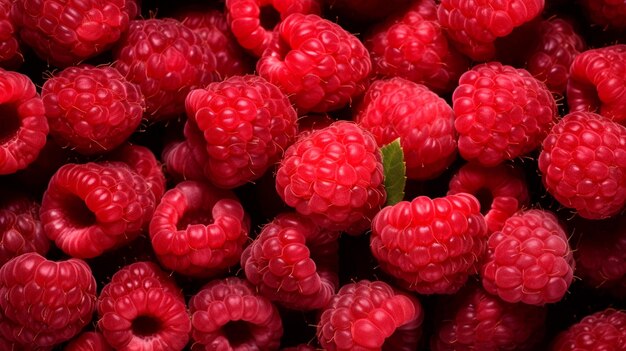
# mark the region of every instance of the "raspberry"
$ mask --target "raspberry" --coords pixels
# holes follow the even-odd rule
[[[369,131],[374,135],[379,146],[382,147],[398,138],[401,144],[406,162],[406,174],[409,179],[427,179],[434,178],[445,170],[456,158],[456,134],[454,128],[454,114],[451,107],[441,98],[424,86],[401,78],[390,78],[392,79],[375,81],[368,89],[361,103],[355,111],[355,119],[360,126]]]
[[[488,241],[488,250],[482,271],[482,282],[487,292],[497,295],[505,301],[513,303],[518,302],[535,305],[541,305],[560,301],[566,293],[572,281],[574,265],[573,255],[568,243],[566,234],[556,218],[552,213],[542,210],[528,210],[519,213],[506,220],[501,230],[492,233]]]
[[[265,225],[260,233],[253,243],[245,249],[241,257],[241,265],[248,280],[255,286],[260,293],[275,302],[295,310],[310,310],[324,307],[333,295],[338,284],[337,269],[338,233],[321,229],[306,218],[294,213],[280,214],[271,222]]]
[[[0,333],[7,341],[16,343],[29,350],[38,348],[48,349],[77,335],[83,327],[90,322],[96,303],[96,283],[89,267],[84,261],[76,259],[58,262],[50,261],[36,253],[31,252],[13,258],[0,268]]]
[[[622,30],[626,28],[626,5],[623,1],[607,0],[581,0],[580,3],[584,9],[585,12],[590,18],[593,23],[606,28],[607,27]]]
[[[280,20],[284,20],[288,16],[295,13],[319,15],[321,11],[320,4],[320,0],[226,0],[226,10],[228,22],[233,33],[240,45],[257,57],[260,57],[278,35],[274,28]]]
[[[137,237],[147,225],[155,207],[155,200],[150,188],[144,178],[130,170],[124,163],[106,163],[68,164],[61,167],[52,178],[43,198],[41,208],[41,221],[48,236],[62,251],[71,256],[79,258],[92,258],[101,254],[105,251],[127,243]]]
[[[155,264],[150,262],[137,262],[120,269],[103,288],[97,302],[98,317],[98,326],[107,341],[115,350],[126,351],[134,350],[179,351],[183,349],[188,342],[191,329],[190,317],[187,312],[183,295],[172,279]]]
[[[203,287],[189,302],[192,325],[192,337],[194,341],[193,350],[278,350],[283,330],[281,319],[277,309],[269,300],[257,294],[252,286],[247,281],[233,277],[222,280],[214,280]]]
[[[152,151],[146,147],[126,143],[107,155],[110,161],[117,161],[125,163],[130,169],[145,179],[155,199],[155,203],[159,201],[165,192],[165,177],[161,169],[161,165]]]
[[[543,183],[550,194],[563,206],[575,209],[582,218],[599,219],[607,218],[621,211],[626,203],[626,145],[626,128],[599,115],[587,112],[574,112],[563,117],[553,128],[543,142],[543,148],[537,162],[542,176]]]
[[[216,186],[224,188],[234,188],[259,178],[271,165],[279,160],[284,149],[291,144],[297,132],[297,115],[286,96],[278,88],[261,77],[249,75],[244,77],[238,76],[232,77],[220,82],[210,84],[206,89],[198,89],[190,92],[186,100],[186,107],[189,127],[198,131],[198,143],[192,142],[189,146],[196,149],[192,154],[203,153],[202,158],[196,157],[196,162],[203,167],[205,176]]]
[[[430,344],[433,351],[456,350],[474,350],[489,351],[512,350],[536,350],[537,344],[542,338],[546,319],[546,309],[531,305],[506,303],[498,298],[485,292],[482,288],[472,285],[442,303],[443,309],[441,319],[431,340]]]
[[[574,350],[578,351],[607,350],[626,350],[626,312],[609,308],[605,310],[594,313],[585,317],[579,322],[573,325],[567,330],[561,333],[555,340],[550,350],[555,351],[567,351]]]
[[[186,180],[201,180],[205,179],[202,167],[196,161],[193,155],[188,142],[186,141],[177,141],[169,144],[164,148],[161,159],[165,165],[168,174],[174,181],[178,182]],[[202,149],[197,151],[202,154]]]
[[[493,62],[476,66],[461,76],[458,86],[453,94],[453,108],[456,115],[455,127],[459,135],[458,146],[461,156],[467,160],[478,162],[486,166],[494,166],[505,161],[524,155],[538,147],[557,117],[557,108],[554,98],[545,85],[534,78],[525,70]]]
[[[27,76],[16,72],[6,71],[0,68],[0,116],[3,116],[0,120],[0,175],[14,173],[25,168],[36,159],[39,153],[44,146],[49,129],[45,114],[44,106],[41,99],[37,93],[35,86]]]
[[[368,227],[371,219],[385,203],[386,195],[383,180],[381,154],[372,135],[352,122],[340,121],[302,137],[286,150],[276,175],[276,188],[279,195],[289,206],[294,207],[296,211],[310,218],[320,227],[336,231],[345,230],[352,234],[359,234]]]
[[[216,69],[216,58],[199,34],[174,19],[150,19],[131,21],[128,31],[121,39],[114,53],[114,67],[120,71],[128,80],[140,86],[146,102],[146,117],[150,122],[154,122],[174,117],[184,112],[184,103],[188,92],[197,87],[203,87],[217,79]]]
[[[119,40],[123,32],[128,29],[130,20],[136,16],[138,9],[135,0],[113,0],[109,1],[81,0],[21,0],[14,1],[11,14],[22,40],[35,51],[37,55],[51,64],[61,67],[71,66],[108,50]]]
[[[371,67],[369,53],[357,37],[349,33],[338,25],[316,15],[305,15],[296,13],[285,18],[278,27],[279,39],[263,53],[257,64],[258,74],[281,88],[284,93],[288,95],[300,113],[313,112],[325,112],[342,108],[366,89]]]
[[[64,349],[64,351],[114,351],[107,343],[103,335],[99,332],[84,332],[67,345]]]
[[[626,96],[623,91],[626,83],[626,66],[622,65],[626,57],[626,45],[614,45],[596,49],[588,50],[576,56],[570,68],[570,78],[567,88],[567,99],[570,112],[581,111],[597,112],[603,116],[618,122],[626,122]]]
[[[505,0],[496,2],[484,0],[475,1],[465,0],[442,0],[438,10],[438,18],[442,27],[446,29],[449,37],[460,51],[476,61],[487,61],[492,59],[495,54],[494,42],[499,37],[504,37],[510,34],[514,28],[528,22],[540,14],[544,7],[544,0]]]
[[[494,167],[485,167],[478,164],[468,163],[459,169],[450,181],[448,194],[469,193],[477,197],[481,205],[481,211],[484,215],[489,233],[500,230],[507,219],[529,204],[529,192],[524,175],[519,168],[509,165],[502,164]]]
[[[50,128],[50,133],[62,146],[66,146],[82,154],[89,155],[107,152],[125,142],[140,124],[145,104],[138,86],[129,82],[114,68],[105,66],[97,67],[86,65],[67,68],[46,81],[42,90],[42,96]]]
[[[12,4],[12,0],[0,0],[0,67],[7,69],[14,69],[20,66],[24,61],[17,37],[16,29],[10,17],[10,11]]]
[[[173,189],[167,191],[156,208],[149,227],[152,244],[161,264],[166,268],[186,275],[203,277],[219,273],[238,263],[243,247],[248,239],[249,221],[241,205],[232,193],[214,188],[196,181],[186,181],[176,185]]]
[[[407,295],[395,291],[384,282],[363,280],[358,282],[347,284],[342,287],[323,311],[317,329],[317,337],[324,350],[336,351],[359,350],[392,350],[403,351],[416,350],[421,332],[421,325],[423,317],[422,307],[416,299]],[[398,339],[406,342],[398,346]]]
[[[480,213],[480,204],[474,196],[464,193],[432,199],[425,196],[419,196],[410,202],[404,201],[384,208],[374,217],[370,242],[371,251],[380,264],[381,269],[396,278],[403,287],[421,294],[452,294],[459,290],[466,282],[470,274],[476,273],[478,262],[485,251],[487,235],[487,229],[484,218]]]
[[[23,195],[19,194],[2,194],[0,209],[0,266],[4,265],[7,261],[24,253],[31,252],[35,252],[44,255],[48,252],[50,245],[49,240],[45,234],[39,218],[39,204]]]

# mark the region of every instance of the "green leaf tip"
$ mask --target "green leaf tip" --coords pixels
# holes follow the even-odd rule
[[[406,165],[404,159],[404,154],[400,142],[399,138],[381,148],[384,173],[384,182],[387,195],[387,205],[393,205],[403,200],[406,182]]]

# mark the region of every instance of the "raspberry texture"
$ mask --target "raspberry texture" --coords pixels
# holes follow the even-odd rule
[[[546,189],[561,205],[576,210],[580,216],[589,219],[600,219],[607,218],[621,211],[626,203],[626,146],[626,128],[599,115],[587,112],[574,112],[563,117],[552,129],[549,135],[545,138],[538,161],[538,165]]]
[[[248,75],[231,77],[221,82],[212,83],[205,89],[198,89],[190,92],[186,100],[187,121],[188,127],[197,137],[190,142],[189,146],[193,149],[192,154],[199,165],[203,165],[204,175],[216,186],[224,188],[234,188],[261,177],[270,166],[279,160],[285,148],[291,144],[297,132],[297,115],[286,96],[275,86],[259,76]]]
[[[622,350],[626,349],[626,312],[609,308],[605,310],[597,312],[585,317],[579,322],[573,325],[567,330],[563,332],[558,336],[550,349],[552,351],[579,351],[612,350]]]
[[[82,328],[90,322],[96,303],[96,283],[88,265],[82,260],[74,259],[58,262],[50,261],[38,254],[31,252],[15,257],[0,268],[0,333],[3,338],[26,349],[49,349],[58,344],[70,339],[79,333]]]
[[[478,162],[486,166],[494,166],[504,161],[524,155],[538,147],[557,118],[557,108],[554,98],[545,85],[534,78],[525,70],[503,65],[495,62],[476,66],[462,75],[452,97],[454,111],[456,116],[455,127],[459,135],[458,146],[461,156],[467,160]]]
[[[82,65],[65,69],[46,81],[42,90],[42,98],[50,128],[50,133],[60,145],[68,147],[82,154],[89,155],[108,152],[128,139],[139,125],[141,121],[145,104],[139,87],[129,82],[114,68],[105,66],[101,67],[95,67],[87,65]]]
[[[97,325],[107,341],[115,350],[124,351],[181,351],[188,342],[191,329],[191,324],[182,293],[173,280],[155,264],[151,262],[136,262],[121,269],[113,275],[110,282],[104,286],[98,298],[97,305],[99,319]]]
[[[7,69],[14,69],[20,66],[24,61],[17,37],[16,29],[10,17],[10,11],[12,4],[12,0],[0,0],[0,67]]]
[[[626,5],[623,1],[607,0],[583,0],[579,1],[586,13],[590,18],[591,22],[606,28],[622,30],[626,28]]]
[[[298,212],[310,218],[320,227],[336,231],[347,231],[351,234],[359,234],[369,226],[371,219],[385,203],[386,195],[383,181],[382,156],[373,136],[352,122],[340,121],[302,137],[286,150],[276,175],[276,190],[281,198]]]
[[[148,148],[143,146],[126,143],[107,155],[107,160],[112,161],[123,162],[133,171],[145,179],[155,199],[155,203],[159,201],[163,195],[166,187],[165,181],[165,177],[161,168],[161,165],[152,151]]]
[[[77,337],[68,344],[64,349],[64,351],[115,351],[107,343],[103,335],[99,332],[84,332]]]
[[[366,89],[369,75],[371,71],[371,60],[367,50],[357,37],[351,34],[338,25],[314,14],[306,15],[296,13],[285,18],[278,26],[279,39],[265,51],[257,63],[257,73],[279,87],[291,100],[300,113],[313,112],[325,112],[342,108],[349,103]]]
[[[406,176],[411,179],[427,179],[434,178],[445,170],[456,158],[456,133],[454,127],[454,114],[452,109],[445,100],[441,98],[424,86],[401,78],[390,78],[392,79],[375,81],[368,89],[361,103],[355,111],[355,120],[360,126],[369,131],[375,136],[377,143],[381,148],[399,137],[406,164]]]
[[[468,276],[477,272],[477,264],[485,252],[487,236],[487,228],[484,218],[480,213],[480,204],[474,196],[464,193],[433,199],[424,196],[419,196],[410,202],[404,201],[384,208],[377,214],[372,223],[372,233],[370,239],[370,247],[382,270],[395,277],[402,286],[422,294],[454,294],[466,283]]]
[[[254,289],[247,281],[232,276],[223,280],[215,280],[207,284],[195,295],[191,299],[189,303],[192,325],[192,338],[194,342],[192,350],[231,350],[235,351],[256,350],[278,350],[283,331],[281,318],[275,306],[267,299],[257,294]]]
[[[497,295],[505,301],[513,303],[518,302],[534,305],[539,305],[561,301],[573,280],[574,261],[572,253],[567,240],[567,236],[557,219],[552,213],[542,210],[528,210],[519,213],[506,220],[502,229],[493,233],[488,240],[488,249],[483,268],[481,272],[483,285],[488,293]]]
[[[7,261],[24,253],[31,252],[35,252],[45,256],[51,246],[49,240],[45,234],[39,216],[39,211],[40,207],[38,203],[21,194],[2,194],[2,198],[0,204],[0,266],[4,265]]]
[[[205,179],[202,166],[196,162],[189,143],[185,140],[183,141],[175,141],[167,144],[163,151],[161,159],[162,159],[169,177],[175,181],[178,182],[186,180],[201,180]],[[198,153],[203,160],[205,160],[205,156],[200,149]],[[195,131],[197,134],[197,129]]]
[[[386,350],[392,350],[403,351],[416,350],[421,332],[421,325],[423,317],[422,307],[416,299],[395,291],[384,282],[363,280],[358,282],[347,284],[342,287],[323,311],[317,327],[317,337],[324,350],[335,351],[361,350],[365,351]],[[395,341],[402,340],[400,345]]]

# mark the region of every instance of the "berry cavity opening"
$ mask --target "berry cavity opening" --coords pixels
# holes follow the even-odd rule
[[[12,138],[16,136],[21,126],[21,121],[18,114],[17,107],[13,104],[0,104],[0,143],[3,143]]]
[[[141,315],[134,319],[131,327],[134,334],[141,337],[147,337],[152,336],[158,333],[162,328],[162,324],[160,320],[155,317],[147,315]]]
[[[177,224],[177,230],[186,230],[189,225],[199,224],[208,225],[213,223],[213,218],[210,210],[202,209],[193,210],[185,211],[183,215],[179,220]]]
[[[248,342],[253,339],[252,332],[251,332],[249,323],[242,321],[232,321],[222,326],[222,332],[229,342],[231,347],[235,348]]]
[[[65,213],[71,223],[77,228],[83,228],[88,227],[92,225],[96,222],[96,217],[94,213],[89,209],[83,199],[75,195],[69,195],[64,201],[64,207]]]
[[[260,8],[260,25],[265,29],[270,31],[274,29],[281,19],[280,13],[272,6],[264,6]]]

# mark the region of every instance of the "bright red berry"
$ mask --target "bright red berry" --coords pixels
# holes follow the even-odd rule
[[[50,242],[48,238],[45,234],[39,216],[39,211],[40,207],[38,203],[21,194],[2,194],[2,198],[0,202],[0,266],[4,265],[7,261],[24,253],[31,252],[35,252],[41,255],[45,255],[50,247]]]
[[[552,351],[585,351],[608,350],[626,350],[626,312],[610,308],[605,310],[594,313],[585,317],[579,322],[573,325],[567,330],[558,335],[550,349]]]
[[[81,334],[64,347],[63,351],[115,351],[106,341],[102,333],[98,332],[84,332]]]
[[[14,69],[20,66],[24,61],[17,37],[16,29],[10,16],[10,12],[12,4],[12,0],[0,0],[0,67],[7,69]]]
[[[107,156],[107,160],[111,161],[124,163],[134,172],[144,178],[154,196],[156,202],[158,202],[165,191],[166,183],[165,177],[162,170],[162,166],[152,151],[148,148],[144,146],[127,143],[110,152]]]

